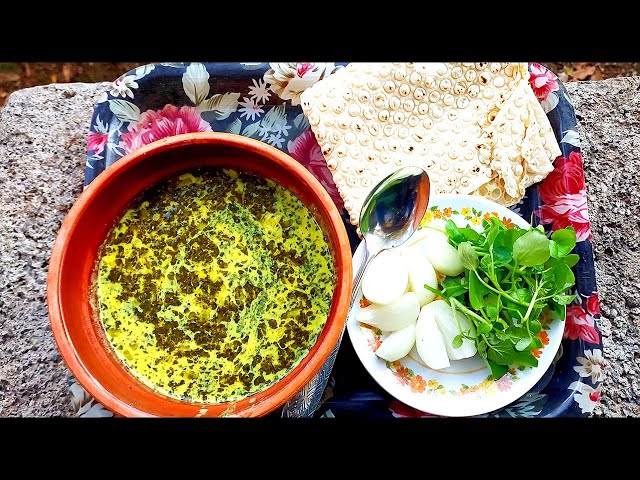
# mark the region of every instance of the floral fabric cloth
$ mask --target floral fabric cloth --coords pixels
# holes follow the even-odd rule
[[[160,63],[142,66],[121,76],[112,83],[96,105],[87,139],[85,187],[105,169],[126,154],[155,140],[182,133],[202,131],[230,132],[261,140],[286,152],[307,168],[324,186],[342,212],[353,252],[360,241],[343,208],[342,202],[308,122],[299,105],[300,95],[304,90],[345,65],[329,63]],[[600,331],[597,323],[600,313],[595,277],[585,181],[574,109],[563,85],[554,74],[542,65],[531,62],[529,82],[551,123],[563,154],[555,162],[555,169],[540,184],[531,186],[522,201],[510,208],[525,218],[544,226],[548,233],[570,225],[575,228],[578,242],[575,251],[581,258],[574,268],[577,298],[568,308],[562,345],[554,362],[536,386],[514,403],[485,416],[511,417],[582,416],[590,414],[599,398],[606,371]],[[389,397],[375,382],[360,363],[349,341],[342,340],[323,369],[312,382],[277,414],[284,416],[346,417],[431,417]],[[79,416],[88,412],[104,414],[94,400],[84,397],[76,383],[72,389]]]

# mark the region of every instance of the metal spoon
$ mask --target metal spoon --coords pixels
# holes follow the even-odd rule
[[[372,259],[382,251],[396,247],[406,242],[417,229],[427,210],[430,194],[430,181],[427,173],[421,167],[402,167],[378,183],[365,199],[360,214],[359,227],[365,243],[365,258],[357,272],[353,284],[350,308],[353,304],[359,290],[365,272]]]
[[[430,193],[430,182],[427,173],[419,167],[404,167],[383,179],[367,196],[361,209],[359,227],[365,243],[365,259],[358,270],[354,281],[349,311],[353,305],[364,274],[371,260],[382,251],[396,247],[408,240],[418,227],[427,209]],[[313,410],[309,411],[310,406],[319,404],[334,364],[341,341],[340,339],[319,372],[313,377],[305,387],[288,401],[283,408],[283,416],[304,416],[313,414]]]

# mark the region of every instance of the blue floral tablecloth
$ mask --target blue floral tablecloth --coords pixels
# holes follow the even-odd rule
[[[155,140],[182,133],[202,131],[230,132],[261,140],[286,152],[307,168],[325,187],[342,213],[353,252],[360,241],[348,217],[314,135],[299,105],[300,95],[305,89],[341,68],[345,64],[322,63],[159,63],[142,66],[126,73],[112,83],[95,107],[87,142],[85,187],[105,169],[126,154]],[[554,363],[531,391],[510,405],[484,416],[530,417],[585,416],[592,411],[598,400],[606,369],[598,321],[600,311],[595,276],[585,181],[574,109],[565,89],[556,75],[540,64],[529,63],[530,84],[549,119],[563,154],[555,162],[555,169],[541,183],[530,187],[522,201],[510,208],[525,218],[532,218],[549,232],[571,225],[575,229],[578,242],[575,251],[581,258],[574,268],[577,298],[568,308],[562,344]],[[343,338],[320,373],[276,415],[330,417],[405,417],[430,416],[393,399],[377,385],[360,363],[348,339]],[[72,388],[79,414],[105,415],[104,411],[75,384]]]

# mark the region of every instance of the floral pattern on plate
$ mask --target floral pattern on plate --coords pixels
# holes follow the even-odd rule
[[[492,379],[490,375],[476,385],[470,385],[462,384],[458,390],[448,389],[434,378],[426,379],[405,366],[399,361],[393,362],[386,362],[386,367],[391,370],[400,384],[408,388],[415,393],[437,394],[458,396],[462,395],[466,396],[470,394],[480,392],[489,395],[510,390],[514,382],[519,380],[516,369],[510,369],[507,374],[499,379]],[[360,326],[373,331],[367,342],[373,353],[382,343],[383,339],[380,330],[375,331],[370,327],[363,324]],[[541,331],[536,335],[542,340],[543,348],[534,350],[534,355],[539,358],[542,350],[549,342],[547,331]],[[579,357],[578,361],[584,363],[580,372],[593,371],[593,364],[588,364],[592,359],[587,360]],[[603,368],[600,363],[596,368]],[[596,370],[598,376],[601,370]]]
[[[109,85],[95,106],[88,134],[85,173],[85,187],[106,168],[121,158],[128,150],[169,135],[201,129],[237,133],[264,141],[290,154],[318,178],[340,208],[342,203],[308,123],[298,104],[300,93],[345,64],[331,63],[160,63],[145,65],[125,73]],[[529,188],[524,199],[511,210],[544,225],[548,232],[570,224],[580,234],[576,251],[582,259],[574,268],[578,298],[569,306],[561,352],[548,373],[531,391],[512,404],[490,415],[495,416],[585,416],[591,412],[599,399],[606,376],[606,361],[594,351],[602,352],[602,341],[598,323],[599,309],[579,137],[574,109],[563,85],[555,74],[542,65],[529,63],[530,84],[550,121],[562,152],[562,157],[556,160],[554,171],[542,182]],[[343,342],[329,380],[337,384],[337,390],[328,400],[316,395],[305,402],[310,407],[305,413],[320,417],[337,416],[395,417],[400,416],[433,416],[401,405],[373,383],[357,360],[348,342]],[[581,376],[582,368],[587,368],[581,359],[600,364],[598,375]],[[360,240],[347,218],[345,223],[354,252]]]

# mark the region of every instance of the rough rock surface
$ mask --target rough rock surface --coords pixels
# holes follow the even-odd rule
[[[603,335],[604,356],[608,363],[600,401],[594,414],[610,417],[640,416],[640,287],[637,281],[640,271],[640,233],[638,229],[640,217],[640,77],[624,77],[593,82],[567,83],[567,89],[575,107],[581,141],[588,196],[588,207],[592,228],[596,277],[601,303],[602,316],[599,322]]]
[[[18,91],[11,95],[0,115],[0,280],[0,416],[66,416],[73,413],[69,385],[71,376],[56,347],[49,324],[46,302],[46,280],[49,256],[58,230],[66,213],[82,190],[87,134],[95,100],[108,84],[81,84],[77,83],[30,88]]]
[[[108,84],[80,84],[76,83],[29,88],[12,93],[0,115],[0,262],[0,416],[69,416],[74,414],[69,388],[71,376],[60,357],[49,326],[46,304],[46,278],[50,251],[64,216],[82,189],[86,136],[95,101]],[[603,315],[599,323],[603,333],[604,353],[608,363],[601,401],[594,413],[606,417],[640,416],[640,289],[635,281],[640,274],[638,219],[640,204],[640,76],[592,82],[568,83],[566,88],[575,104],[582,146],[592,228],[597,281]]]

